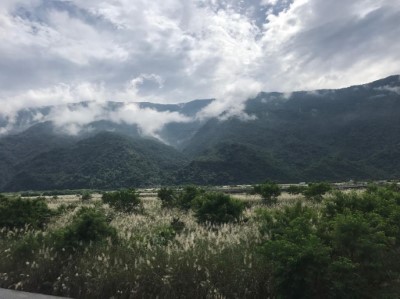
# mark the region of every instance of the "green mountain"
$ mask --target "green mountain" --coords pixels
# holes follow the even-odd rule
[[[76,141],[76,138],[70,136],[54,134],[50,123],[41,123],[33,126],[27,130],[19,134],[6,136],[0,139],[0,189],[11,180],[16,173],[16,165],[23,165],[38,155],[45,153],[53,149],[68,146],[72,144]]]
[[[273,180],[288,181],[291,177],[290,169],[285,169],[267,152],[258,150],[256,147],[244,144],[228,142],[219,142],[214,146],[209,148],[198,157],[194,158],[190,163],[183,168],[179,170],[176,176],[178,180],[177,184],[190,184],[194,183],[203,185],[207,185],[211,184],[215,185],[238,184],[250,184],[263,181],[267,178]]]
[[[37,155],[30,160],[16,165],[13,178],[2,188],[7,191],[30,190],[67,189],[92,188],[109,189],[124,187],[161,185],[174,179],[173,174],[176,167],[182,167],[186,161],[182,154],[176,150],[157,141],[149,139],[134,139],[130,137],[108,132],[104,132],[80,141],[68,146],[59,147]]]
[[[289,95],[280,93],[261,93],[255,98],[247,101],[244,113],[253,116],[253,120],[243,121],[235,117],[222,121],[214,118],[208,120],[182,124],[170,123],[159,133],[162,139],[173,147],[151,138],[144,138],[136,126],[112,122],[105,119],[89,124],[90,130],[77,136],[68,136],[57,132],[49,122],[33,124],[27,130],[0,138],[0,191],[89,188],[110,189],[122,187],[136,187],[177,184],[225,184],[254,183],[269,179],[281,182],[292,182],[321,180],[342,181],[350,179],[391,179],[400,177],[400,76],[392,76],[369,84],[334,90],[320,90],[308,92],[295,92]],[[178,112],[187,116],[194,116],[213,100],[198,100],[184,104],[169,105],[146,103],[140,103],[140,107],[164,111]],[[18,129],[34,118],[38,111],[24,110]],[[108,109],[118,109],[123,103],[109,102]],[[50,107],[40,109],[41,114],[50,113]]]
[[[394,76],[362,86],[357,86],[336,90],[322,90],[311,92],[295,92],[288,98],[280,93],[262,93],[247,103],[246,113],[255,116],[256,120],[243,122],[236,118],[232,118],[226,121],[211,120],[199,130],[185,149],[185,153],[192,157],[193,161],[185,168],[185,172],[191,173],[193,178],[202,181],[210,166],[202,161],[215,162],[215,149],[224,148],[224,144],[237,145],[248,150],[243,156],[246,161],[262,160],[256,170],[246,168],[237,163],[237,157],[231,158],[227,155],[220,154],[225,164],[230,164],[230,168],[238,167],[245,170],[241,174],[238,170],[229,182],[236,183],[260,180],[259,169],[264,169],[265,177],[281,181],[371,179],[395,178],[400,176],[400,83],[399,76]],[[210,173],[208,183],[217,183],[221,175],[214,177]],[[232,170],[226,170],[227,174],[233,175]]]

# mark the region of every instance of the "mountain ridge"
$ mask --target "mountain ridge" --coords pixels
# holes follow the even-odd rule
[[[46,152],[40,153],[27,162],[14,165],[16,173],[13,179],[4,186],[4,190],[15,191],[27,189],[34,190],[91,188],[110,189],[133,185],[149,186],[162,184],[172,173],[175,166],[184,164],[185,158],[174,149],[154,140],[148,139],[135,139],[131,137],[109,132],[103,132],[64,147],[56,147]]]
[[[78,136],[70,136],[53,131],[51,123],[37,124],[20,133],[0,137],[0,190],[53,189],[80,188],[86,187],[99,189],[196,183],[204,185],[254,183],[269,179],[281,182],[293,182],[319,180],[340,181],[351,179],[390,179],[400,177],[400,76],[394,75],[368,84],[352,86],[336,90],[299,91],[288,94],[274,92],[270,93],[262,92],[246,102],[245,113],[254,116],[254,120],[245,121],[232,117],[224,121],[214,118],[195,123],[169,123],[159,132],[174,148],[161,142],[155,138],[146,138],[133,126],[103,122],[95,123],[97,130]],[[184,104],[167,104],[142,103],[140,107],[172,112],[185,110],[186,115],[194,115],[213,100],[198,100]]]

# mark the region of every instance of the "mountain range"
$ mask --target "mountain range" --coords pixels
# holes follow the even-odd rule
[[[12,123],[6,118],[0,116],[0,128],[9,132],[0,136],[0,191],[67,189],[89,188],[104,189],[185,184],[217,185],[226,184],[251,184],[269,179],[279,182],[367,180],[400,178],[400,76],[396,75],[367,84],[334,90],[301,91],[292,93],[262,92],[256,97],[248,100],[244,112],[251,117],[246,120],[236,117],[221,120],[217,118],[201,119],[193,117],[214,100],[197,100],[182,104],[168,104],[136,103],[140,109],[146,108],[161,112],[176,112],[194,121],[167,123],[154,137],[146,136],[138,125],[104,119],[96,120],[85,125],[79,134],[71,135],[57,129],[53,122],[46,119],[54,107],[31,108],[18,111]],[[104,109],[113,111],[122,107],[124,103],[108,102]],[[69,104],[71,109],[88,106],[88,102]]]

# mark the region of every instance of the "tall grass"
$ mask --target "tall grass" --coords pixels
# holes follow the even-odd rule
[[[187,297],[202,298],[206,297],[221,298],[251,298],[268,294],[269,271],[261,261],[262,257],[256,250],[261,241],[258,222],[253,219],[254,207],[248,208],[245,212],[246,222],[225,224],[217,226],[199,224],[191,211],[183,211],[179,209],[162,209],[160,201],[154,198],[143,200],[143,212],[138,214],[126,213],[115,211],[106,204],[96,201],[81,203],[78,198],[71,206],[71,200],[67,199],[67,204],[57,210],[61,212],[43,229],[35,229],[28,227],[16,229],[2,228],[0,244],[0,287],[78,298],[151,298],[155,297],[168,298]],[[72,225],[83,206],[102,211],[112,227],[117,231],[118,239],[105,238],[105,242],[96,242],[82,243],[82,249],[74,249],[62,248],[54,242],[54,236]],[[178,231],[172,224],[179,219],[181,227]],[[53,199],[48,199],[54,209],[58,208]]]
[[[314,298],[399,298],[400,290],[400,191],[397,185],[382,187],[371,186],[364,192],[333,192],[315,200],[285,193],[281,194],[275,204],[265,205],[260,197],[255,195],[237,195],[235,201],[216,194],[196,193],[195,201],[189,196],[182,202],[191,204],[183,207],[178,200],[172,205],[167,205],[148,193],[137,202],[140,207],[129,212],[95,195],[87,202],[72,196],[41,199],[40,212],[21,214],[16,225],[10,225],[12,218],[0,230],[0,287],[78,298]],[[7,215],[7,209],[17,210],[20,204],[27,205],[25,201],[11,202],[3,199],[3,215]],[[226,221],[210,221],[210,215],[215,212],[219,215],[225,210],[231,217]],[[230,212],[228,203],[236,204],[240,199],[240,215]],[[199,217],[202,206],[207,217],[205,223]],[[43,206],[43,199],[52,210],[50,214]],[[45,219],[38,225],[37,219]]]

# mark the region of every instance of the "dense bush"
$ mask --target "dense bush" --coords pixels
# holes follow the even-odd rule
[[[192,204],[195,198],[205,193],[204,189],[194,186],[185,186],[182,190],[178,190],[164,187],[157,191],[157,196],[161,201],[161,206],[164,208],[169,208],[176,207],[184,211],[186,211],[192,208]]]
[[[0,195],[0,227],[15,228],[19,228],[23,227],[27,225],[33,228],[42,228],[48,222],[50,218],[53,214],[45,202],[42,198],[31,199],[15,198],[10,198]]]
[[[176,207],[182,210],[189,210],[192,206],[193,201],[196,197],[205,193],[205,190],[195,186],[186,186],[181,190],[175,190],[171,188],[162,188],[158,191],[157,196],[161,200],[163,208],[169,208]]]
[[[332,190],[332,188],[330,184],[322,182],[318,183],[313,183],[309,184],[307,188],[303,191],[303,195],[308,199],[318,202],[321,202],[323,198],[323,195]]]
[[[123,190],[112,192],[104,193],[102,197],[102,202],[110,205],[110,206],[119,211],[128,213],[140,211],[141,209],[141,201],[139,195],[134,188],[127,190]]]
[[[88,191],[86,191],[82,193],[81,198],[82,201],[90,201],[88,200],[92,199],[92,194]]]
[[[162,187],[164,188],[160,188],[157,193],[157,197],[161,200],[162,204],[162,207],[167,208],[175,207],[177,204],[177,198],[176,193],[172,188]]]
[[[290,185],[287,189],[286,191],[290,194],[295,195],[303,194],[304,192],[307,188],[307,186],[295,185]]]
[[[264,183],[259,185],[255,185],[253,188],[253,193],[261,195],[261,196],[263,200],[266,204],[273,204],[277,202],[277,197],[281,194],[281,190],[278,184],[271,182],[266,182]]]
[[[117,241],[117,233],[115,228],[111,227],[104,212],[101,211],[94,208],[90,208],[82,207],[74,217],[71,223],[66,227],[56,232],[53,237],[55,240],[55,244],[57,248],[71,249],[75,249],[91,243],[105,242],[108,238],[114,241]]]
[[[328,264],[329,258],[329,250],[316,235],[316,231],[315,227],[318,223],[318,217],[315,210],[303,206],[299,201],[294,207],[285,207],[284,209],[273,212],[268,212],[263,215],[264,221],[264,225],[262,231],[269,239],[263,246],[263,250],[273,270],[273,284],[275,296],[279,298],[327,298],[320,295],[320,287],[324,288],[326,276],[325,270]]]
[[[396,298],[399,293],[400,262],[398,258],[400,247],[400,194],[388,188],[377,188],[361,194],[336,192],[320,210],[304,206],[299,202],[294,206],[275,211],[264,211],[262,215],[263,233],[267,238],[262,248],[273,271],[273,289],[276,297],[283,298]]]
[[[195,211],[195,215],[198,221],[202,223],[220,224],[230,222],[238,221],[244,209],[244,203],[236,199],[231,198],[230,196],[223,193],[205,193],[195,198],[193,203],[193,207]]]
[[[198,222],[205,223],[218,224],[236,221],[239,219],[245,206],[244,203],[229,196],[222,193],[217,193],[207,192],[200,188],[193,186],[187,186],[179,192],[169,188],[161,188],[158,192],[158,197],[162,202],[162,207],[177,207],[183,210],[193,209]],[[175,221],[175,225],[179,225],[180,221]]]
[[[169,225],[166,225],[159,227],[157,231],[153,234],[152,243],[154,244],[165,245],[172,240],[176,235],[181,233],[185,227],[185,224],[178,218],[173,218]]]
[[[205,193],[205,190],[195,186],[185,186],[182,191],[178,193],[177,198],[177,204],[179,208],[185,210],[189,210],[192,206],[192,204],[195,198]]]

